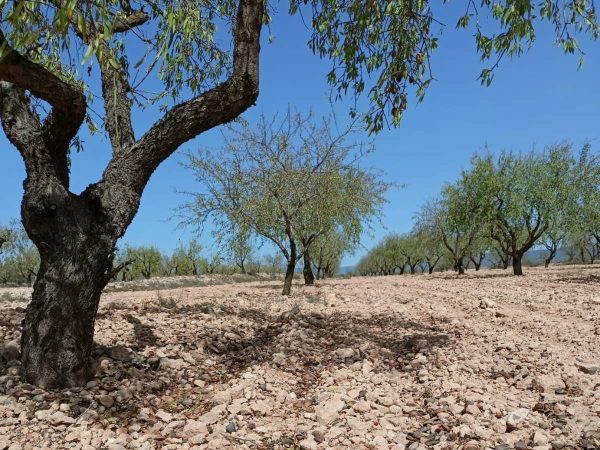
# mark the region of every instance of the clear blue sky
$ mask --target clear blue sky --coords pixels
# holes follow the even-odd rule
[[[525,151],[567,139],[578,146],[588,139],[598,149],[600,133],[600,46],[596,43],[585,44],[586,62],[583,70],[577,70],[578,57],[565,55],[552,42],[551,34],[542,29],[533,49],[519,59],[503,61],[490,88],[482,87],[477,79],[482,65],[476,53],[472,31],[453,29],[461,11],[449,6],[441,18],[447,25],[440,39],[440,47],[433,55],[432,63],[435,79],[422,105],[410,105],[400,128],[382,131],[375,139],[376,150],[367,165],[384,170],[387,178],[407,187],[390,191],[382,220],[386,228],[376,226],[373,237],[364,236],[363,244],[367,247],[390,231],[404,232],[410,229],[412,216],[421,204],[438,193],[443,184],[456,178],[473,153],[487,145],[494,151],[504,148]],[[328,112],[326,74],[330,68],[329,63],[314,57],[306,45],[308,33],[298,18],[279,14],[270,28],[275,41],[262,47],[260,93],[257,105],[245,117],[252,119],[262,112],[269,115],[287,108],[288,104],[305,111],[311,108],[319,115]],[[178,165],[184,152],[204,146],[219,146],[220,133],[211,131],[186,144],[155,172],[145,192],[140,209],[124,239],[133,245],[154,244],[168,253],[181,240],[190,239],[190,232],[176,229],[176,222],[168,220],[173,209],[185,199],[174,191],[197,189],[190,174]],[[21,158],[0,132],[0,187],[2,194],[0,205],[0,224],[18,216],[25,174]],[[89,137],[84,133],[85,151],[72,157],[72,189],[78,192],[99,178],[110,156],[110,146],[100,137]],[[156,118],[151,110],[136,116],[136,128],[138,137]],[[344,265],[354,264],[365,250],[344,258]],[[349,102],[335,104],[339,116],[346,115]],[[200,239],[210,248],[211,238],[208,234]]]

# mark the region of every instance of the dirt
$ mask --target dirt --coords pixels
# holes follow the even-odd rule
[[[493,270],[471,271],[459,278],[452,273],[337,279],[318,282],[313,288],[296,284],[291,298],[280,296],[281,282],[258,282],[133,292],[110,292],[103,295],[96,326],[96,377],[86,388],[47,392],[19,382],[18,344],[27,291],[12,289],[0,309],[0,449],[68,448],[85,449],[243,449],[247,448],[362,449],[600,449],[600,266],[527,268],[525,277],[513,277],[506,271]]]

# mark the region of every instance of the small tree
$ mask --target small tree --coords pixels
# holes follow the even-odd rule
[[[125,258],[132,262],[130,267],[129,276],[133,279],[142,277],[146,279],[165,274],[166,261],[164,255],[154,246],[142,246],[138,247],[126,246],[125,251]]]
[[[179,243],[169,260],[172,269],[176,275],[199,275],[204,260],[202,253],[203,248],[196,239],[193,239],[186,245]]]
[[[375,216],[384,200],[383,194],[389,187],[372,173],[361,168],[357,163],[367,152],[362,144],[345,142],[356,130],[352,125],[340,132],[332,118],[324,119],[322,126],[315,125],[311,116],[288,113],[282,120],[261,118],[255,129],[245,122],[238,126],[231,126],[225,138],[225,148],[216,153],[204,152],[198,156],[189,155],[189,167],[205,191],[193,195],[193,200],[182,207],[187,216],[186,223],[201,224],[211,216],[219,236],[234,235],[239,227],[248,229],[275,245],[282,253],[287,262],[283,293],[289,296],[297,262],[307,256],[306,269],[310,269],[309,247],[319,238],[338,228],[352,241],[358,241],[365,222]]]
[[[421,209],[419,221],[425,224],[428,228],[443,244],[455,271],[460,275],[465,273],[465,261],[468,257],[476,238],[481,231],[481,224],[476,220],[472,206],[467,200],[465,193],[458,189],[456,185],[449,185],[444,188],[441,200],[429,202]]]
[[[246,227],[234,227],[233,230],[234,230],[227,241],[228,252],[232,261],[240,270],[242,274],[248,274],[247,266],[252,258],[254,247],[252,243],[252,233],[250,229]]]
[[[27,235],[21,223],[17,220],[11,220],[8,227],[0,230],[0,242],[4,245],[0,247],[0,270],[2,273],[2,281],[11,283],[32,285],[39,269],[40,260],[39,253]]]
[[[458,191],[464,195],[478,222],[488,224],[491,238],[508,251],[512,260],[514,275],[522,275],[522,261],[524,253],[532,248],[549,227],[560,210],[568,206],[570,189],[569,184],[574,162],[569,145],[559,145],[551,147],[542,153],[531,153],[520,155],[502,151],[496,160],[491,154],[473,157],[471,169],[463,173],[457,184]]]
[[[342,232],[334,231],[318,238],[312,245],[312,262],[317,280],[326,278],[330,278],[336,275],[340,269],[341,259],[344,253],[352,251],[354,246]]]

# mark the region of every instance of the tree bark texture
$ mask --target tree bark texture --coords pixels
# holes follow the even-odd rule
[[[69,158],[70,144],[84,120],[87,106],[82,87],[64,80],[12,49],[0,29],[0,45],[5,48],[5,56],[0,63],[0,120],[7,138],[19,151],[24,161],[27,175],[21,211],[25,230],[40,252],[41,262],[32,297],[23,322],[21,368],[25,381],[48,388],[58,388],[84,385],[92,375],[91,355],[95,319],[102,290],[115,273],[113,262],[116,242],[125,232],[138,210],[142,193],[150,177],[157,167],[182,144],[210,129],[233,120],[255,103],[258,95],[258,62],[264,6],[261,0],[240,0],[234,29],[233,68],[226,80],[201,94],[172,108],[136,141],[131,124],[132,103],[129,97],[128,73],[125,68],[101,67],[101,75],[106,127],[112,146],[113,156],[99,181],[78,195],[69,192]],[[147,21],[149,16],[140,11],[124,11],[115,23],[114,32],[126,31]],[[44,120],[38,115],[28,94],[49,103],[51,108]]]
[[[305,285],[314,285],[315,277],[311,265],[311,261],[309,251],[308,249],[305,249],[303,256],[304,263],[303,274],[305,282]]]

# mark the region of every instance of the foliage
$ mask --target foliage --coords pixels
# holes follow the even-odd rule
[[[83,74],[94,69],[89,57],[95,55],[100,65],[126,71],[132,82],[129,91],[136,104],[143,106],[159,102],[163,106],[186,91],[195,95],[219,82],[232,68],[232,55],[226,35],[234,32],[238,2],[231,0],[204,0],[197,2],[137,1],[132,5],[129,1],[79,2],[75,0],[24,0],[17,2],[0,1],[0,14],[6,39],[0,43],[0,58],[7,53],[9,45],[64,80],[84,86],[90,101],[94,95]],[[399,123],[411,93],[420,101],[433,78],[430,58],[438,43],[443,27],[427,0],[409,1],[289,0],[289,13],[308,18],[311,35],[308,45],[316,55],[331,60],[332,68],[327,78],[338,97],[350,94],[355,96],[368,95],[371,107],[364,119],[370,131],[379,131],[387,123]],[[455,26],[474,30],[477,51],[483,60],[492,62],[481,73],[481,82],[489,85],[500,58],[520,55],[532,45],[536,37],[536,28],[543,20],[554,26],[556,43],[567,53],[581,52],[578,37],[598,38],[598,22],[593,0],[581,0],[565,3],[554,0],[546,0],[537,4],[531,0],[494,2],[485,0],[478,5],[470,1]],[[262,21],[268,24],[272,19],[273,6],[266,5]],[[154,78],[161,79],[163,89],[149,89],[149,81]]]
[[[355,246],[351,243],[346,235],[339,231],[335,230],[327,234],[321,236],[315,240],[311,247],[311,259],[317,279],[328,278],[335,276],[339,271],[342,257],[344,254],[353,250]]]
[[[0,227],[0,241],[3,241],[3,245],[0,245],[0,283],[7,284],[32,284],[39,268],[40,260],[39,253],[33,244],[29,239],[20,221],[16,220],[12,220],[7,227]]]
[[[200,268],[205,264],[205,260],[202,256],[202,247],[196,239],[192,239],[187,245],[180,243],[175,249],[169,260],[171,268],[170,274],[179,275],[196,275],[200,274]]]
[[[127,245],[124,250],[124,259],[132,263],[126,268],[127,273],[123,275],[124,278],[137,279],[142,277],[146,279],[157,276],[166,275],[168,271],[166,264],[166,257],[154,246],[142,246],[136,247]]]
[[[371,150],[361,143],[346,143],[356,131],[352,124],[340,132],[333,117],[325,118],[319,126],[310,114],[306,116],[289,112],[281,119],[275,118],[268,120],[263,116],[254,128],[247,121],[237,126],[230,126],[223,149],[216,152],[204,151],[196,155],[189,155],[189,167],[203,191],[192,194],[193,200],[182,207],[188,224],[202,224],[211,217],[215,226],[217,236],[235,235],[239,228],[248,229],[278,247],[288,263],[288,276],[293,275],[295,265],[317,239],[336,230],[344,234],[350,243],[356,243],[364,229],[364,225],[376,215],[384,201],[383,195],[388,188],[388,184],[380,181],[376,174],[361,167],[358,162]]]
[[[558,223],[562,216],[560,212],[566,209],[572,202],[572,175],[575,162],[569,145],[555,145],[539,153],[518,154],[502,151],[496,159],[490,153],[482,156],[476,155],[472,160],[470,170],[464,171],[457,184],[457,189],[465,195],[469,209],[473,211],[477,222],[487,225],[490,237],[508,251],[512,259],[515,274],[522,274],[520,266],[524,254],[535,245],[553,223]]]

